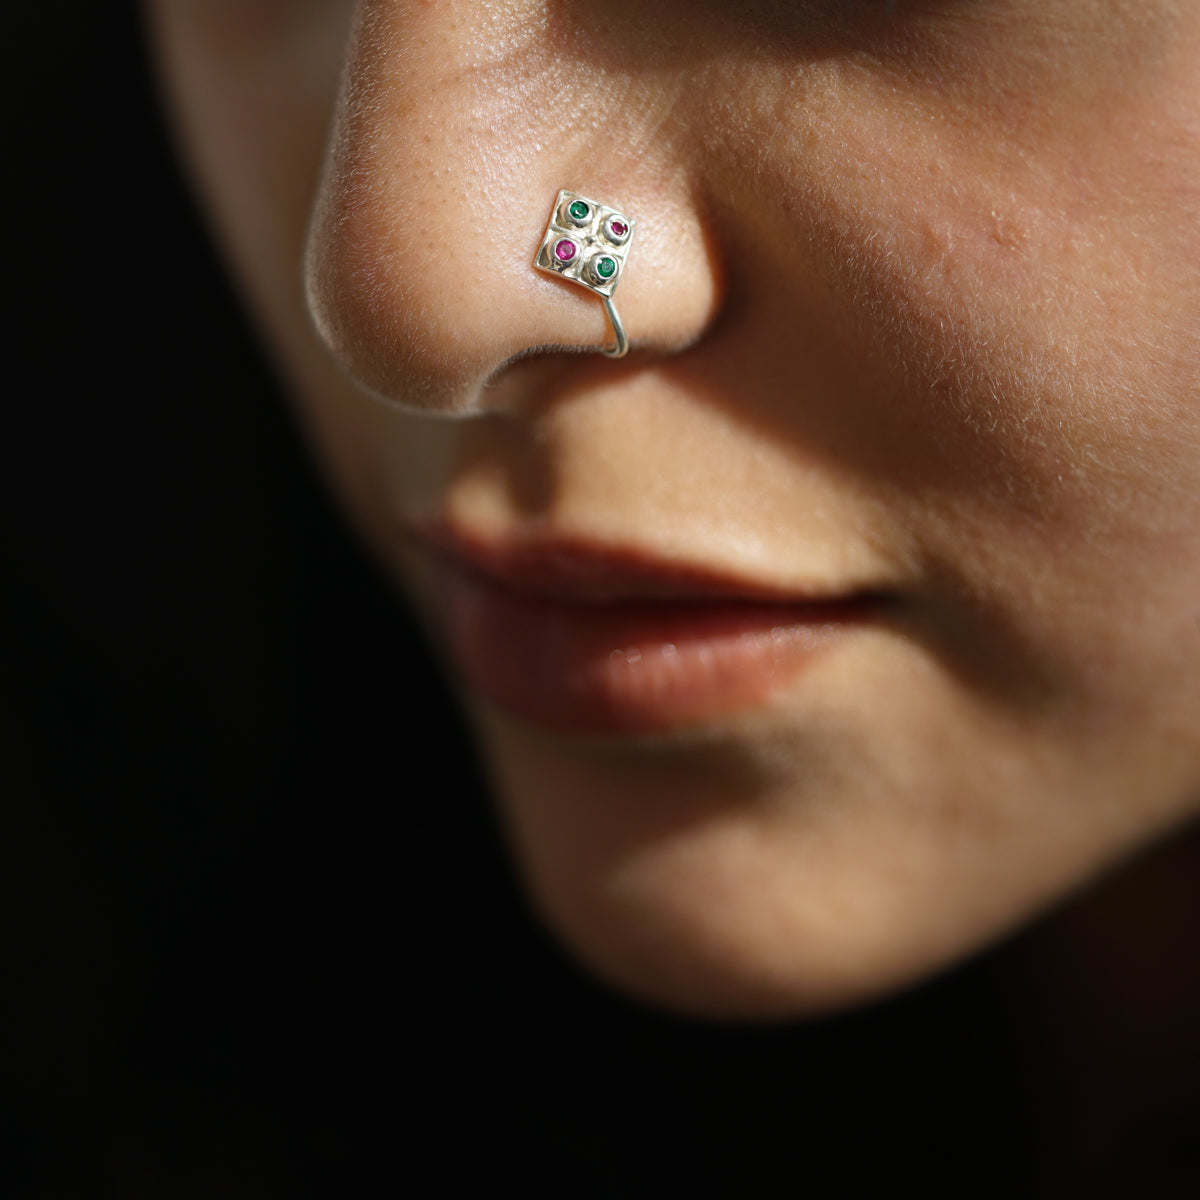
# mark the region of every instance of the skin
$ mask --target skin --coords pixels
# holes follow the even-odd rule
[[[800,593],[880,587],[893,599],[888,619],[860,629],[763,702],[696,726],[644,737],[557,735],[464,694],[533,902],[581,959],[624,990],[680,1010],[722,1016],[784,1017],[857,1003],[921,977],[989,942],[1190,819],[1200,805],[1200,6],[1168,0],[899,0],[895,3],[509,0],[149,0],[146,6],[182,145],[214,227],[334,488],[366,541],[427,616],[435,606],[428,562],[404,531],[411,520],[438,517],[473,535],[517,543],[534,535],[631,550]],[[583,352],[610,338],[598,301],[530,269],[553,197],[564,185],[619,204],[638,219],[637,242],[618,299],[634,348],[621,363]],[[460,251],[465,229],[500,213],[502,232],[481,262]]]

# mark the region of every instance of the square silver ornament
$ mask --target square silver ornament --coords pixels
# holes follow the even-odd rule
[[[535,268],[570,280],[603,297],[611,297],[619,283],[633,238],[635,222],[620,211],[568,190],[561,190],[555,202],[545,233],[533,263]]]

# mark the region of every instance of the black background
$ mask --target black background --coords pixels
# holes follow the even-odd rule
[[[530,1197],[855,1195],[913,1185],[930,1196],[1038,1196],[1046,1160],[1036,1058],[999,951],[884,1006],[787,1029],[708,1028],[647,1013],[590,984],[549,944],[523,911],[450,700],[397,599],[351,541],[323,494],[193,215],[156,114],[135,15],[128,6],[76,2],[14,7],[3,96],[7,377],[3,405],[3,753],[0,1194],[7,1197],[296,1197],[513,1188]]]

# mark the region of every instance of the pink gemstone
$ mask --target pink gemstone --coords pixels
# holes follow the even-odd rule
[[[611,231],[618,237],[623,237],[626,233],[628,229],[627,225],[619,221],[615,220],[611,222]]]
[[[574,257],[576,253],[576,247],[574,243],[567,239],[561,239],[555,244],[554,249],[555,256],[563,263],[570,262]]]

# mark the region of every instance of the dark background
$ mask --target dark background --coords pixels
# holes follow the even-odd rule
[[[979,1197],[1060,1194],[1049,1181],[1037,1057],[1002,950],[894,1002],[832,1020],[783,1029],[708,1028],[646,1013],[591,985],[541,936],[517,895],[451,703],[405,613],[329,507],[194,217],[156,114],[135,14],[127,4],[15,5],[3,105],[7,380],[0,409],[3,581],[0,854],[0,1192],[3,1197],[321,1197],[370,1192],[469,1193],[512,1186],[531,1197],[856,1195],[913,1184],[926,1194]]]

